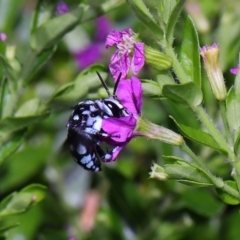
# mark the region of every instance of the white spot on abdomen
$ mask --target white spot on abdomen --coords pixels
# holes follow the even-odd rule
[[[73,116],[73,120],[76,121],[80,120],[79,119],[79,114],[78,116],[77,114]]]
[[[91,158],[90,154],[85,156],[81,159],[81,163],[84,164],[88,163],[91,159]]]
[[[77,151],[78,153],[82,155],[86,153],[86,151],[87,151],[85,146],[83,145],[79,145]]]

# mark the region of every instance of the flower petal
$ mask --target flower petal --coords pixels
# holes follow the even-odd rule
[[[145,61],[144,50],[144,43],[142,43],[138,42],[140,43],[135,43],[134,46],[134,52],[132,61],[131,66],[132,72],[135,74],[133,75],[137,75],[141,69],[144,65]]]
[[[109,160],[107,161],[110,162],[115,161],[117,157],[121,151],[127,144],[129,142],[124,142],[126,143],[122,143],[118,145],[117,145],[112,153],[112,158]]]
[[[117,90],[117,96],[119,100],[126,109],[131,113],[136,115],[140,115],[141,114],[142,102],[142,93],[143,95],[142,85],[140,81],[137,77],[133,76],[128,80],[122,79],[119,84]]]
[[[108,36],[107,35],[106,41],[106,45],[105,43],[106,48],[110,47],[119,43],[122,41],[122,37],[121,33],[115,30],[112,30]]]
[[[96,23],[97,31],[95,37],[95,41],[104,43],[106,39],[106,37],[107,37],[110,30],[111,25],[110,22],[107,17],[103,16],[100,17],[96,19]]]
[[[123,37],[125,36],[130,37],[134,35],[134,32],[129,28],[128,28],[121,31],[112,30],[108,36],[107,37],[105,46],[107,47],[105,48],[112,47],[110,46],[116,45],[122,42],[123,41]]]
[[[102,124],[102,129],[108,134],[112,136],[110,139],[106,139],[106,142],[110,144],[127,142],[128,141],[132,138],[134,129],[135,129],[137,121],[136,121],[135,117],[131,116],[129,116],[118,118],[111,118],[103,119]]]
[[[121,55],[119,51],[116,51],[111,58],[109,66],[110,71],[112,76],[115,81],[117,80],[120,74],[121,74],[121,78],[125,78],[126,77],[128,72],[129,72],[130,66],[130,58],[128,54],[128,53],[123,54],[125,55]]]
[[[56,9],[56,15],[59,16],[69,12],[69,8],[67,4],[63,1],[59,1],[61,2],[58,2]]]
[[[74,55],[75,61],[76,59],[77,64],[80,69],[83,69],[94,63],[100,59],[102,55],[102,53],[104,49],[103,44],[99,43],[94,43],[90,45],[83,49],[78,52],[75,52]]]
[[[230,72],[233,74],[237,75],[240,68],[240,65],[238,65],[234,68],[230,69]]]

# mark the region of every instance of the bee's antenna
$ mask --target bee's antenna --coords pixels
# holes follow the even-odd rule
[[[102,78],[98,71],[96,71],[97,74],[100,80],[108,95],[108,96],[112,96],[111,95],[108,88],[106,84]]]
[[[117,94],[116,93],[116,91],[120,81],[122,73],[120,73],[116,82],[115,87],[114,85],[113,95]]]

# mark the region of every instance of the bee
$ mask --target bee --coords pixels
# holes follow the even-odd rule
[[[97,72],[99,78],[109,97],[102,99],[81,101],[75,106],[66,126],[68,130],[68,136],[67,141],[69,145],[70,151],[72,155],[74,160],[85,169],[88,170],[98,172],[96,171],[101,171],[101,161],[106,162],[111,161],[112,155],[118,146],[113,147],[110,151],[105,152],[100,145],[103,142],[110,137],[120,137],[118,136],[110,136],[102,130],[102,123],[103,119],[114,117],[115,118],[119,118],[125,116],[129,116],[127,109],[121,104],[116,95],[117,87],[121,78],[121,74],[120,74],[114,87],[113,94],[111,94],[106,84],[103,80],[99,73]]]

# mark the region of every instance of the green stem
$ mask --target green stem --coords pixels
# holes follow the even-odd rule
[[[234,197],[240,200],[240,196],[238,192],[233,188],[225,183],[224,182],[222,179],[217,177],[213,175],[205,165],[192,151],[186,144],[184,144],[179,147],[184,151],[185,151],[200,168],[198,169],[200,170],[211,180],[216,187],[221,189],[225,192]]]
[[[185,73],[181,65],[178,60],[172,47],[167,43],[163,45],[165,45],[165,52],[168,56],[172,58],[172,66],[174,70],[175,74],[176,72],[177,77],[180,82],[181,83],[185,83],[189,82],[188,79],[188,78]]]
[[[226,106],[224,101],[220,101],[219,104],[221,114],[223,122],[226,135],[228,143],[232,146],[233,144],[233,139],[232,139],[228,123],[226,113]]]
[[[23,90],[24,81],[27,77],[31,69],[31,68],[36,56],[35,57],[35,53],[30,50],[30,52],[27,57],[26,56],[25,62],[19,75],[18,83],[17,88],[17,93],[13,95],[11,100],[11,104],[8,110],[8,111],[11,116],[14,114],[16,107],[17,103],[18,103],[21,96],[22,96]]]
[[[239,196],[240,194],[240,163],[236,156],[225,140],[222,135],[209,118],[209,117],[202,107],[200,106],[194,107],[196,106],[191,106],[192,109],[197,115],[200,119],[202,123],[206,126],[210,134],[219,145],[222,148],[227,152],[230,159],[230,162],[235,169],[236,173],[235,179],[237,183],[239,191]]]
[[[188,154],[195,162],[200,168],[211,180],[215,186],[219,188],[223,188],[224,184],[223,180],[220,178],[215,177],[209,170],[205,165],[192,151],[186,144],[181,145],[180,148]]]

